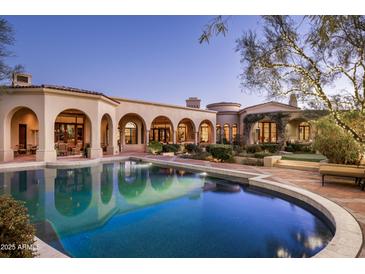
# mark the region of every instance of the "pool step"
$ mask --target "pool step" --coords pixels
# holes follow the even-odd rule
[[[300,170],[309,171],[318,171],[320,163],[314,162],[299,161],[285,160],[278,160],[277,163],[274,164],[274,167],[278,167],[283,168]]]

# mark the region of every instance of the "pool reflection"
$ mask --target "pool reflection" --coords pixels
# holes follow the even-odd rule
[[[55,197],[55,206],[59,213],[65,216],[75,216],[80,214],[88,208],[91,203],[92,195],[91,172],[90,168],[72,169],[57,169],[57,175],[55,179],[55,189],[54,193]]]

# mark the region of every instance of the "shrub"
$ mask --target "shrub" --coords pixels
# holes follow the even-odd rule
[[[270,153],[274,153],[278,152],[279,148],[279,145],[277,144],[262,144],[260,145],[263,151],[266,151]]]
[[[289,152],[312,152],[313,150],[312,145],[308,144],[292,143],[290,145],[289,143],[285,149],[285,150]]]
[[[207,146],[206,151],[210,153],[213,157],[223,162],[225,161],[229,161],[233,157],[233,153],[232,146],[228,145],[224,145],[214,144],[216,145],[211,145]]]
[[[195,144],[190,143],[185,145],[185,149],[186,149],[188,153],[196,153],[202,150]]]
[[[178,144],[164,144],[162,148],[162,151],[165,152],[172,152],[177,153],[180,149],[180,145]]]
[[[292,144],[288,144],[285,148],[285,151],[290,152],[294,152],[294,148],[293,148]]]
[[[246,145],[246,148],[245,148],[248,154],[249,153],[255,153],[260,152],[262,151],[262,147],[260,145],[254,144],[256,145]]]
[[[318,151],[322,154],[327,157],[330,163],[343,164],[359,164],[361,155],[363,151],[360,145],[356,143],[352,136],[334,123],[334,121],[327,117],[324,117],[316,122],[316,126],[319,131],[314,139],[313,148]]]
[[[258,152],[254,154],[254,158],[258,158],[261,159],[267,156],[271,156],[272,154],[268,152],[264,152],[264,151],[262,152]]]
[[[0,196],[0,243],[10,248],[2,248],[0,251],[0,257],[19,258],[26,258],[35,257],[37,254],[35,248],[33,248],[35,243],[34,236],[35,238],[35,229],[30,223],[27,209],[24,206],[22,202],[19,202],[8,196]]]
[[[160,142],[156,141],[151,141],[148,145],[148,151],[153,154],[158,154],[162,152],[163,146]]]
[[[243,147],[239,145],[233,145],[233,150],[236,155],[237,155],[244,152]]]

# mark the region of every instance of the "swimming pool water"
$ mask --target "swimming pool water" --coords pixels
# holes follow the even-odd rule
[[[145,163],[127,161],[108,163],[85,168],[65,169],[47,169],[0,173],[0,195],[10,195],[25,202],[32,220],[37,230],[37,236],[49,244],[73,257],[118,257],[122,258],[135,257],[307,257],[312,256],[324,248],[334,235],[328,225],[310,211],[292,202],[247,186],[178,169],[162,167]]]

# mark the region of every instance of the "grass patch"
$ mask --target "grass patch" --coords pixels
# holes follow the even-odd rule
[[[282,157],[282,160],[286,160],[301,161],[315,162],[319,162],[326,159],[326,157],[320,154],[302,153],[304,154],[294,154],[286,155]]]

